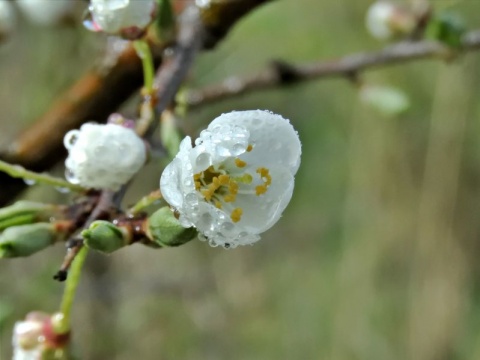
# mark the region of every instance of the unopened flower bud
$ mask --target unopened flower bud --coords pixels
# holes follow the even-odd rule
[[[131,242],[131,235],[124,229],[118,227],[107,221],[98,220],[92,223],[88,229],[83,230],[81,234],[84,239],[85,245],[90,248],[108,254],[113,252],[127,245]]]
[[[366,18],[366,26],[370,34],[374,37],[381,40],[386,40],[407,35],[411,33],[416,28],[417,20],[413,12],[394,3],[387,1],[378,1],[372,4],[368,10]]]
[[[56,205],[46,204],[29,201],[18,201],[12,205],[0,209],[0,231],[12,226],[28,224],[36,222],[47,221],[53,217],[57,218],[62,216],[62,207]]]
[[[69,0],[16,0],[17,4],[22,12],[30,21],[39,25],[48,26],[58,25],[67,19],[71,17],[74,10],[75,1]]]
[[[69,358],[66,349],[69,339],[70,330],[60,333],[56,332],[54,327],[55,315],[51,317],[49,314],[38,312],[30,312],[23,321],[16,322],[13,333],[13,338],[12,340],[14,353],[13,360],[63,359]]]
[[[43,223],[15,226],[7,228],[0,236],[0,258],[26,257],[42,250],[53,244],[57,241],[63,239],[65,235],[65,229],[60,228],[57,224]]]
[[[109,34],[118,35],[131,40],[137,39],[143,35],[146,29],[155,18],[156,4],[156,0],[91,0],[90,11],[93,23],[93,30],[101,31]]]
[[[15,27],[16,19],[13,7],[11,1],[5,0],[0,0],[0,43],[7,39],[10,35]]]
[[[101,189],[117,190],[131,179],[145,163],[147,157],[145,144],[132,129],[114,124],[108,124],[104,125],[92,123],[86,123],[78,130],[72,130],[65,135],[64,144],[69,154],[65,162],[66,168],[66,177],[69,182],[90,188]]]
[[[163,207],[151,215],[148,219],[148,226],[147,235],[153,242],[162,247],[170,247],[179,246],[193,240],[197,235],[197,231],[194,227],[187,228],[183,227],[175,217],[172,211],[167,207]]]
[[[366,85],[360,89],[360,100],[365,104],[384,115],[389,116],[394,116],[406,112],[410,107],[410,100],[404,92],[396,88],[388,86]]]

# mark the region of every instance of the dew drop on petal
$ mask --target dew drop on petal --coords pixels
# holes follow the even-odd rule
[[[208,168],[212,163],[212,159],[210,154],[206,153],[202,153],[198,155],[196,159],[196,166],[199,168],[203,168],[201,169]]]
[[[36,181],[31,179],[24,179],[24,183],[29,186],[31,186],[36,184]]]
[[[192,206],[198,204],[198,198],[196,194],[194,193],[190,193],[185,196],[185,202],[190,206]]]
[[[237,156],[241,154],[245,151],[245,146],[243,144],[239,143],[238,143],[233,146],[232,153],[233,156]]]
[[[213,224],[213,218],[211,214],[207,212],[201,215],[199,221],[199,227],[202,228],[211,228]]]
[[[235,226],[233,223],[229,222],[225,222],[220,225],[220,226],[222,233],[226,236],[230,235],[234,232],[235,228]]]
[[[72,170],[68,169],[66,169],[65,172],[65,177],[67,180],[68,181],[73,184],[79,184],[80,182],[80,181],[73,172]]]
[[[70,193],[70,189],[66,187],[61,187],[57,186],[53,188],[56,188],[54,189],[61,193],[65,194]]]

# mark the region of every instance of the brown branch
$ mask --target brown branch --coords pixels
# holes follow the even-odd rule
[[[190,108],[197,108],[212,103],[239,96],[249,92],[259,91],[299,82],[338,77],[351,78],[363,71],[381,67],[404,63],[416,60],[432,58],[450,59],[452,55],[451,50],[440,43],[428,40],[415,42],[402,42],[385,48],[379,51],[360,53],[331,61],[310,63],[297,65],[278,61],[274,62],[268,67],[259,73],[245,77],[231,77],[218,84],[211,85],[201,89],[189,91],[186,96],[186,101]],[[480,30],[468,33],[465,37],[463,43],[463,51],[474,51],[480,49]]]

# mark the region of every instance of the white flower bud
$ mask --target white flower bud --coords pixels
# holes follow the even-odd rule
[[[65,163],[67,180],[71,182],[88,188],[118,190],[121,186],[129,181],[140,169],[146,161],[146,150],[143,140],[139,138],[133,130],[116,124],[108,124],[104,125],[92,123],[86,123],[78,130],[72,130],[65,135],[64,144],[69,153]]]
[[[415,29],[416,23],[416,19],[413,13],[406,9],[388,1],[377,1],[369,7],[366,17],[366,27],[370,34],[375,38],[382,40],[386,40],[411,33]]]
[[[201,234],[200,239],[208,239],[212,246],[234,247],[254,243],[260,239],[259,234],[271,228],[278,220],[291,199],[294,185],[294,177],[300,164],[301,146],[297,133],[289,122],[281,116],[267,111],[256,110],[254,111],[240,111],[224,114],[215,119],[206,130],[202,131],[193,148],[190,137],[186,137],[180,144],[180,150],[175,159],[165,168],[160,181],[160,189],[165,200],[180,214],[179,220],[183,227],[195,226]]]
[[[16,0],[17,4],[22,12],[30,21],[39,25],[48,26],[57,25],[71,15],[74,9],[75,1],[71,0]]]
[[[15,26],[16,22],[16,18],[13,7],[10,0],[0,0],[0,42],[1,42],[8,38],[12,32]]]
[[[90,10],[95,27],[100,31],[115,35],[120,35],[129,39],[134,39],[140,37],[148,26],[153,20],[155,16],[156,4],[156,0],[91,0]]]

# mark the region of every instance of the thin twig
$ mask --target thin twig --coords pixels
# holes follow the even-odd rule
[[[376,68],[409,62],[416,60],[432,58],[443,59],[450,59],[452,54],[450,49],[437,42],[425,40],[414,42],[402,42],[385,48],[379,51],[359,53],[335,60],[302,64],[290,64],[278,61],[273,63],[268,67],[259,73],[245,77],[231,77],[221,83],[212,85],[201,89],[189,91],[185,97],[186,104],[192,108],[198,107],[222,100],[239,96],[248,92],[258,91],[299,82],[338,77],[351,78],[361,72]],[[469,33],[464,37],[462,50],[466,52],[478,50],[480,46],[480,29]]]

